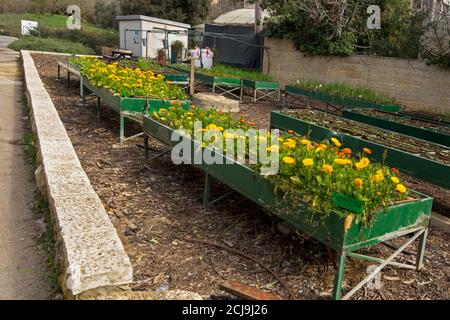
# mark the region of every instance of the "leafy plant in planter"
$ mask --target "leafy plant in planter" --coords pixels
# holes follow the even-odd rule
[[[184,43],[182,41],[178,40],[171,42],[171,46],[172,54],[175,54],[176,60],[181,60],[184,47]],[[174,63],[173,60],[172,62]]]
[[[142,70],[139,68],[134,69],[127,67],[120,67],[117,63],[109,64],[104,63],[102,60],[90,58],[71,58],[69,62],[78,65],[83,75],[87,77],[92,84],[100,88],[104,88],[109,90],[115,95],[125,97],[141,97],[174,100],[185,100],[186,96],[181,88],[165,81],[163,75],[157,75],[149,70]]]
[[[357,100],[361,100],[379,104],[387,105],[392,104],[396,104],[396,100],[394,98],[378,93],[373,90],[368,88],[362,87],[351,86],[343,83],[322,83],[318,81],[312,80],[303,80],[298,82],[294,85],[300,88],[313,91],[326,93],[334,96],[338,96]]]
[[[366,148],[359,154],[355,154],[335,138],[321,142],[312,141],[301,135],[289,131],[280,135],[277,145],[273,145],[270,133],[258,134],[255,138],[260,143],[264,143],[268,152],[277,154],[280,160],[280,171],[275,175],[266,177],[275,191],[289,197],[293,205],[307,203],[314,213],[326,216],[336,213],[346,219],[346,231],[354,221],[370,224],[374,215],[379,209],[408,198],[408,189],[403,185],[398,177],[399,172],[380,163],[374,163],[370,160],[371,150]],[[252,128],[255,124],[248,120],[244,114],[239,121],[228,114],[222,113],[215,110],[191,107],[190,111],[174,106],[168,109],[161,109],[151,115],[153,119],[174,129],[183,129],[194,135],[194,123],[199,120],[202,124],[203,147],[212,147],[218,150],[229,150],[227,145],[232,140],[235,147],[237,141],[243,141],[246,145],[245,150],[249,151],[250,138],[235,130]],[[335,201],[336,195],[356,201],[363,204],[363,210],[356,212],[337,206]],[[223,145],[217,144],[215,134],[223,134],[224,140]],[[249,165],[257,171],[263,164]]]

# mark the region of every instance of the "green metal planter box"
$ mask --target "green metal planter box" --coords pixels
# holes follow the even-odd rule
[[[187,74],[173,74],[167,73],[163,75],[166,81],[174,82],[175,83],[188,83],[189,81],[189,75]]]
[[[125,118],[135,121],[141,122],[135,118],[138,116],[142,116],[158,110],[161,108],[169,108],[174,102],[181,103],[181,107],[186,110],[191,106],[190,101],[165,100],[161,99],[156,99],[134,98],[115,96],[108,90],[104,88],[99,88],[91,84],[86,77],[82,77],[82,84],[96,95],[98,99],[97,104],[97,118],[100,119],[100,108],[101,102],[103,102],[119,114],[120,122],[120,144],[134,137],[125,138]]]
[[[271,115],[271,127],[277,129],[286,131],[291,130],[304,134],[309,134],[311,139],[319,141],[328,140],[332,137],[336,137],[340,139],[346,147],[350,148],[356,152],[361,152],[366,147],[371,149],[373,153],[371,157],[376,159],[379,162],[383,162],[384,153],[387,152],[386,164],[399,169],[404,173],[443,187],[450,190],[450,166],[439,162],[434,161],[390,147],[349,135],[341,134],[315,124],[304,121],[290,116],[274,110]]]
[[[312,99],[321,101],[327,103],[340,105],[350,109],[357,108],[371,108],[391,112],[398,112],[404,109],[400,106],[396,105],[385,105],[373,103],[366,101],[349,98],[338,96],[334,96],[326,93],[310,90],[304,89],[296,86],[292,86],[288,85],[285,89],[286,93],[293,95],[304,96]]]
[[[449,147],[450,147],[450,135],[448,135],[427,129],[405,124],[392,121],[386,119],[369,116],[347,110],[343,111],[343,117],[352,120],[364,123],[381,128],[396,132],[428,141]],[[397,117],[402,118],[409,118],[402,115],[396,115]]]
[[[255,89],[268,90],[279,90],[280,88],[280,84],[279,82],[271,81],[259,81],[247,80],[243,79],[242,84],[245,88]]]
[[[408,234],[419,232],[423,239],[423,245],[425,245],[426,233],[429,225],[433,199],[423,195],[416,194],[419,198],[411,202],[399,204],[391,207],[385,211],[381,210],[377,213],[374,224],[370,227],[366,227],[354,224],[348,232],[344,231],[344,220],[336,215],[324,217],[316,213],[312,213],[306,205],[298,205],[294,207],[279,195],[275,194],[267,181],[248,167],[231,160],[226,161],[226,155],[219,155],[225,164],[194,164],[206,173],[205,184],[205,198],[209,192],[209,176],[213,177],[269,211],[283,219],[299,230],[311,236],[336,251],[338,264],[340,268],[335,278],[334,298],[339,299],[341,295],[342,278],[346,256],[350,256],[353,251]],[[171,139],[174,130],[148,117],[144,117],[144,131],[147,136],[151,136],[172,147],[178,144]],[[201,150],[196,152],[202,151],[194,141],[190,140],[193,150]],[[418,261],[422,261],[424,254],[418,255]],[[148,153],[148,138],[145,146]],[[191,154],[193,160],[195,155]]]

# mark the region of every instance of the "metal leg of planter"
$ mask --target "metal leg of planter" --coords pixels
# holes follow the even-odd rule
[[[342,287],[344,275],[345,267],[346,254],[343,252],[341,252],[336,254],[336,262],[338,270],[336,271],[334,279],[334,286],[332,295],[332,299],[335,300],[341,300],[342,296]]]
[[[60,80],[61,78],[61,67],[58,63],[58,67],[57,72],[58,70],[57,75],[57,79]]]
[[[416,263],[416,268],[417,270],[421,270],[423,268],[423,264],[425,252],[426,245],[429,231],[429,228],[426,228],[424,232],[420,237],[420,241],[419,243],[417,256]]]
[[[120,145],[124,145],[123,144],[125,140],[125,118],[123,114],[120,114],[120,128],[119,132],[120,138]]]
[[[70,85],[70,73],[68,70],[67,75],[67,86],[69,89]]]
[[[426,239],[426,234],[428,230],[427,229],[423,230],[418,231],[387,259],[383,260],[383,262],[371,273],[348,293],[341,300],[348,300],[359,290],[366,284],[370,281],[386,267],[387,265],[392,264],[393,260],[418,238],[420,237]],[[420,252],[417,256],[420,257]]]
[[[148,160],[149,156],[149,137],[150,136],[146,135],[144,137],[144,148],[145,160]]]
[[[82,76],[80,79],[80,102],[82,106],[85,106],[86,104],[86,100],[84,88],[84,82]]]
[[[216,91],[216,86],[217,85],[213,84],[212,92],[215,93]]]
[[[210,186],[210,176],[209,174],[205,172],[205,181],[204,188],[203,203],[203,207],[206,208],[207,208],[209,204]]]
[[[99,97],[97,97],[96,113],[96,118],[98,123],[100,120],[100,112],[101,102],[101,98]]]

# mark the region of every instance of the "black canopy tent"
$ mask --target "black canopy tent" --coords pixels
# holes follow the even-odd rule
[[[203,47],[208,47],[216,52],[218,62],[220,63],[248,69],[260,69],[262,65],[263,49],[263,38],[262,33],[255,34],[255,30],[253,26],[225,25],[209,24],[205,24],[205,30],[203,40]]]

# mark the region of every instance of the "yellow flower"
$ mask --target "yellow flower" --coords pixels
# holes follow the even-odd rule
[[[302,161],[304,166],[307,167],[309,167],[313,165],[314,163],[313,159],[307,158]]]
[[[370,165],[370,160],[367,158],[362,158],[357,164],[356,162],[356,167],[358,170],[362,170],[366,168]]]
[[[288,149],[294,149],[296,146],[296,142],[290,139],[289,140],[283,143],[284,147],[286,147]]]
[[[332,166],[330,165],[324,164],[322,167],[322,171],[328,174],[334,173],[333,172],[334,170]]]
[[[341,165],[351,165],[352,163],[352,161],[348,159],[338,159],[340,158],[334,160],[335,165],[336,164]]]
[[[381,175],[379,171],[378,173],[373,176],[372,178],[372,182],[376,183],[380,182],[384,180],[384,176],[382,173]]]
[[[362,188],[364,183],[362,179],[360,178],[356,178],[354,182],[355,186],[359,188]]]
[[[279,145],[273,145],[269,147],[268,146],[267,151],[274,153],[279,152]]]
[[[315,153],[316,152],[317,153],[322,152],[327,150],[327,146],[324,144],[320,144],[316,149]]]
[[[332,143],[337,147],[340,148],[342,145],[340,141],[336,138],[331,138]]]
[[[226,133],[225,131],[223,135],[225,139],[236,139],[236,134],[227,132]]]
[[[407,188],[403,185],[401,184],[399,184],[396,186],[396,190],[401,193],[403,194],[407,192]]]
[[[288,156],[283,158],[283,162],[286,164],[291,165],[295,164],[295,162],[296,162],[294,158]]]
[[[207,129],[212,130],[219,130],[219,127],[214,124],[211,124],[207,126]]]
[[[400,182],[400,180],[396,177],[391,177],[391,181],[396,184],[399,184]]]
[[[304,145],[310,145],[311,143],[312,142],[306,139],[302,139],[304,140],[301,140],[301,144]]]

